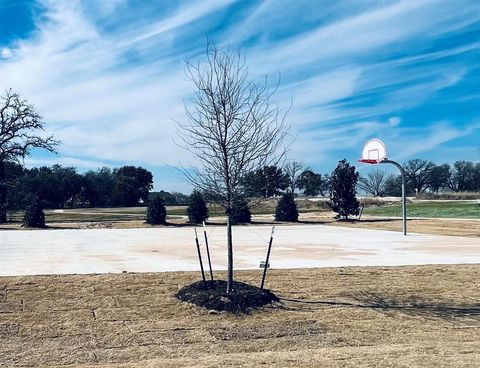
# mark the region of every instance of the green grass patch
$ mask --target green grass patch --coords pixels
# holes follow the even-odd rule
[[[458,201],[447,202],[426,202],[407,204],[407,212],[408,216],[413,217],[448,218],[471,218],[480,219],[480,207],[479,203]],[[391,217],[401,217],[402,213],[400,204],[394,205],[371,207],[366,207],[363,212],[368,215]]]

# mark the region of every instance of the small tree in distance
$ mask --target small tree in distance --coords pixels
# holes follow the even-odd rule
[[[45,228],[45,215],[38,196],[35,196],[30,204],[26,208],[23,219],[23,225],[27,227],[41,228]]]
[[[449,164],[445,164],[441,165],[435,166],[428,172],[428,181],[430,190],[436,193],[443,189],[447,188],[449,180],[451,176],[451,169]]]
[[[295,194],[295,189],[298,188],[298,182],[300,173],[303,168],[303,164],[301,162],[295,161],[290,161],[285,165],[284,169],[285,173],[288,178],[290,191]]]
[[[297,207],[295,202],[293,193],[288,192],[283,195],[279,201],[275,213],[275,220],[280,221],[297,222],[299,215]]]
[[[258,197],[269,198],[281,194],[281,191],[285,190],[290,186],[290,181],[287,173],[285,173],[283,169],[274,165],[270,165],[248,173],[244,175],[242,184],[243,184],[245,190],[244,194],[248,197]]]
[[[202,223],[204,221],[208,218],[208,209],[205,201],[203,195],[198,191],[196,190],[190,195],[188,203],[187,212],[189,222],[196,224]]]
[[[247,202],[243,199],[238,199],[234,201],[232,211],[232,223],[237,224],[246,223],[250,223],[251,221],[251,212]]]
[[[407,181],[407,191],[411,191],[415,195],[426,190],[429,186],[429,182],[430,172],[435,165],[433,162],[421,159],[412,159],[403,164],[403,168],[404,168]]]
[[[360,177],[359,182],[359,187],[367,193],[373,196],[384,196],[386,191],[386,182],[389,177],[384,171],[375,169],[368,173],[366,177]]]
[[[156,197],[152,198],[148,203],[146,221],[149,224],[153,225],[166,224],[166,219],[167,215],[166,210],[163,199],[157,195]]]
[[[331,177],[331,187],[330,200],[329,204],[332,210],[338,214],[334,217],[337,219],[343,219],[347,220],[350,215],[359,215],[359,203],[356,197],[356,187],[359,179],[359,175],[354,166],[351,166],[346,159],[342,159],[338,164]]]
[[[297,181],[297,186],[301,191],[302,189],[305,196],[316,196],[322,192],[322,177],[320,174],[316,173],[309,169],[307,169],[300,174]]]

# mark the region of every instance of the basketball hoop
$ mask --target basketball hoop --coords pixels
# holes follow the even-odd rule
[[[402,195],[402,210],[403,234],[407,236],[407,223],[406,218],[407,214],[406,203],[406,184],[405,173],[403,167],[398,163],[394,161],[387,158],[387,152],[385,144],[379,139],[375,138],[367,142],[364,147],[362,151],[362,155],[358,162],[370,164],[377,164],[382,163],[387,164],[391,164],[395,166],[399,169],[401,175]]]
[[[385,160],[387,156],[387,152],[385,144],[380,140],[375,138],[367,142],[364,147],[362,151],[362,157],[358,161],[363,163],[372,164],[377,164]]]
[[[381,160],[367,159],[359,159],[358,162],[370,164],[377,164],[381,162]]]

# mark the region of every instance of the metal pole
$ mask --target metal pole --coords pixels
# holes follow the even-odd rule
[[[272,245],[274,232],[275,226],[272,227],[271,237],[270,237],[268,249],[265,263],[262,277],[261,286],[260,288],[263,289],[264,287],[265,280],[268,267],[270,254]]]
[[[407,235],[407,223],[406,216],[407,218],[406,199],[406,182],[405,173],[403,167],[398,163],[394,161],[388,159],[384,159],[381,163],[388,163],[392,164],[397,167],[400,171],[401,175],[402,199],[402,213],[403,231],[403,235]]]
[[[194,228],[195,232],[195,238],[197,249],[199,260],[202,276],[203,282],[205,286],[206,284],[206,280],[203,265],[200,249],[196,227]]]
[[[208,239],[206,230],[205,221],[202,222],[203,228],[205,241],[207,254],[208,261],[210,274],[211,281],[213,281],[213,274],[212,269],[210,256],[209,249]]]
[[[362,203],[362,205],[360,209],[360,212],[358,217],[358,221],[362,220],[361,219],[361,217],[363,213],[365,205],[365,203]]]

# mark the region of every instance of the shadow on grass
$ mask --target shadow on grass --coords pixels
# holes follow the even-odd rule
[[[355,220],[355,222],[364,223],[376,223],[389,222],[393,222],[397,221],[398,222],[402,221],[402,218],[377,218],[373,219],[367,219]],[[417,222],[427,222],[433,220],[429,218],[407,218],[407,222],[414,220]]]
[[[404,298],[378,293],[363,292],[352,296],[353,299],[368,307],[384,311],[397,310],[403,313],[411,315],[427,316],[448,319],[452,318],[480,316],[480,303],[470,304],[466,304],[462,302],[457,302],[437,300],[431,301],[415,295]]]
[[[432,301],[428,301],[418,296],[410,296],[407,298],[401,298],[378,293],[361,292],[356,294],[349,294],[348,297],[352,298],[356,302],[324,301],[293,299],[278,297],[283,302],[288,302],[299,303],[307,305],[317,305],[339,307],[347,307],[368,309],[372,309],[383,312],[389,312],[396,311],[406,314],[416,316],[434,317],[444,319],[474,317],[480,317],[480,303],[470,304],[438,300]]]
[[[387,219],[367,219],[355,220],[352,222],[357,223],[377,223],[392,222],[401,221],[401,219],[385,218]]]
[[[354,219],[343,220],[345,219],[331,221],[331,223],[340,223],[338,224],[345,223],[349,223],[353,224],[360,223],[358,224],[365,223],[381,223],[396,222],[401,221],[401,218],[380,218],[370,219],[366,218],[368,219],[360,219],[362,220]]]
[[[239,226],[245,227],[259,225],[287,225],[308,224],[324,224],[329,222],[321,221],[309,221],[287,222],[280,222],[264,220],[254,220],[250,223],[237,223],[232,225],[236,227]],[[199,224],[194,224],[188,223],[176,224],[167,222],[167,226],[185,227],[191,227],[195,226],[200,227],[203,225]],[[226,226],[226,221],[207,221],[206,224],[208,226]]]
[[[295,222],[275,221],[260,220],[255,220],[250,224],[255,225],[306,225],[325,224],[329,223],[328,221],[320,220],[300,220]]]

